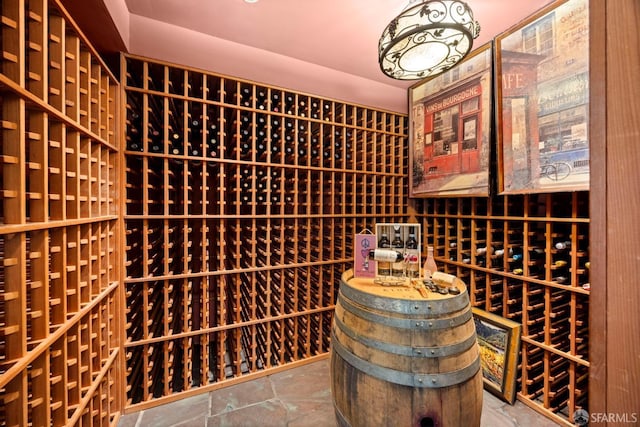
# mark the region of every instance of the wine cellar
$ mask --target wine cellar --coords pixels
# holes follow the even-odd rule
[[[633,167],[616,167],[639,157],[605,140],[618,141],[611,127],[619,121],[637,123],[623,114],[607,116],[595,102],[588,121],[592,136],[591,169],[604,172],[592,175],[591,191],[409,198],[410,117],[404,113],[197,67],[191,64],[119,50],[108,59],[71,10],[64,0],[1,0],[0,147],[0,425],[118,425],[123,416],[330,359],[333,316],[343,274],[354,267],[354,235],[385,225],[417,226],[422,265],[431,246],[439,271],[459,278],[468,288],[470,305],[522,325],[516,372],[516,399],[559,425],[574,425],[574,414],[580,409],[593,413],[628,413],[630,397],[609,385],[626,364],[638,315],[625,316],[638,291],[614,292],[622,272],[633,271],[633,262],[618,261],[612,251],[636,235],[633,196],[615,197]],[[605,4],[621,17],[634,15],[610,0],[589,0],[594,50],[604,49]],[[605,71],[619,68],[592,54],[590,96],[607,97],[595,81],[607,81]],[[612,93],[624,94],[627,88],[612,87]]]

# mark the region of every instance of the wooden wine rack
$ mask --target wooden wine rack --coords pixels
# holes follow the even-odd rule
[[[1,134],[0,145],[0,426],[46,425],[105,425],[116,423],[121,406],[119,367],[120,268],[117,171],[118,167],[118,140],[116,119],[119,91],[118,83],[57,0],[3,0],[1,4],[1,37],[2,49],[0,82]]]
[[[589,194],[585,192],[426,199],[407,202],[407,116],[130,55],[121,56],[123,91],[58,0],[5,0],[1,3],[0,146],[0,425],[115,425],[122,409],[141,409],[328,356],[331,321],[340,275],[353,264],[353,235],[378,223],[403,223],[417,216],[422,225],[424,248],[433,244],[439,266],[468,283],[473,305],[523,324],[518,386],[520,400],[565,425],[576,409],[586,408],[588,373]]]
[[[588,363],[589,250],[589,192],[498,196],[487,198],[447,198],[418,200],[416,208],[421,218],[426,242],[434,246],[436,260],[444,271],[456,275],[470,285],[472,305],[522,324],[522,334],[518,386],[520,400],[562,424],[570,425],[574,410],[587,408]]]
[[[353,264],[352,241],[355,234],[380,222],[402,222],[407,220],[406,116],[359,106],[130,55],[123,55],[121,62],[124,90],[126,180],[122,191],[126,194],[126,344],[127,408],[139,409],[268,373],[280,368],[328,356],[330,327],[340,274]]]

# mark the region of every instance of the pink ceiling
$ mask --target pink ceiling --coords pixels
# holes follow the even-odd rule
[[[377,91],[380,97],[391,99],[381,107],[395,110],[406,109],[406,89],[415,82],[398,81],[387,77],[380,71],[377,59],[377,44],[380,35],[390,20],[407,5],[409,1],[373,0],[261,0],[251,5],[242,0],[124,0],[130,14],[130,51],[171,61],[184,63],[249,79],[339,98],[340,94],[354,102],[370,104],[381,100],[355,99],[340,86],[327,88],[328,80],[338,77],[344,78],[345,85],[359,93]],[[550,0],[467,0],[481,28],[480,36],[473,42],[476,48],[545,5]],[[305,76],[308,81],[305,85],[296,80]],[[291,68],[300,67],[297,72]]]

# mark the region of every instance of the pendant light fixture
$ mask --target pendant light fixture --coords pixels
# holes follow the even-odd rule
[[[472,10],[465,2],[456,0],[428,0],[420,1],[412,0],[409,4],[385,29],[379,41],[379,62],[382,71],[390,77],[402,80],[420,79],[442,73],[459,62],[471,51],[473,40],[479,34],[480,26],[473,18]]]

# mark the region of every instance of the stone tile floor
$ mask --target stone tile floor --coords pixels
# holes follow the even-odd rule
[[[118,427],[168,427],[172,426],[189,427],[250,427],[254,426],[275,427],[336,427],[336,423],[330,389],[329,368],[328,358],[250,381],[177,401],[172,403],[126,415],[120,418]],[[502,401],[485,391],[483,400],[482,427],[550,427],[558,425],[518,401],[513,406]]]

